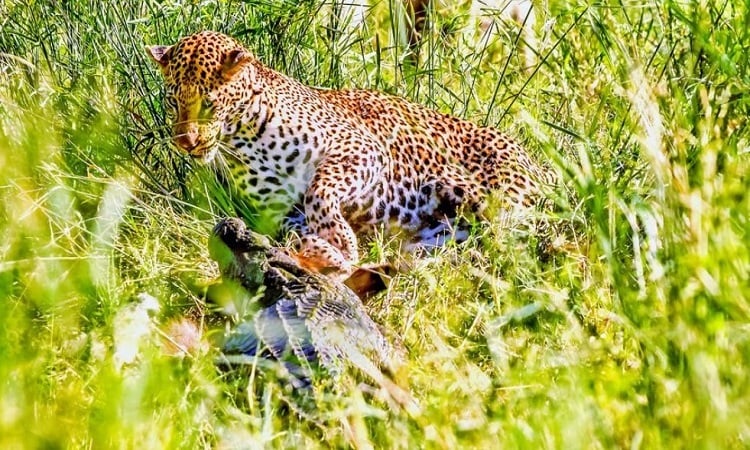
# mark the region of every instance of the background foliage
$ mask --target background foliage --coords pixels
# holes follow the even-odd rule
[[[479,232],[469,244],[449,249],[394,280],[388,292],[369,304],[374,317],[409,350],[408,380],[425,413],[416,420],[353,388],[333,401],[328,414],[346,416],[361,441],[385,447],[628,448],[743,448],[750,442],[748,364],[750,357],[750,265],[748,151],[750,12],[743,2],[607,1],[584,3],[550,0],[538,12],[539,62],[530,72],[522,70],[513,45],[518,29],[510,28],[488,49],[477,48],[461,30],[468,22],[464,9],[437,12],[416,66],[410,65],[387,1],[377,2],[365,27],[356,33],[339,26],[319,1],[98,2],[79,0],[64,2],[0,2],[0,426],[0,448],[127,447],[149,448],[347,446],[339,420],[314,423],[284,411],[283,393],[275,380],[231,379],[214,368],[210,349],[180,360],[163,355],[158,329],[148,326],[186,313],[200,317],[204,310],[202,284],[215,273],[204,246],[217,216],[249,211],[226,195],[205,171],[171,150],[162,111],[160,79],[143,46],[172,43],[190,32],[212,28],[240,38],[266,64],[315,86],[378,88],[509,132],[563,173],[569,190],[550,218],[570,228],[551,259],[539,258],[535,237],[501,222]],[[160,303],[143,329],[123,321],[144,292]],[[136,360],[123,365],[121,351],[142,334]]]

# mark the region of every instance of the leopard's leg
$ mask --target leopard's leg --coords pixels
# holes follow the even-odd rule
[[[497,206],[504,210],[516,210],[530,207],[543,200],[550,189],[559,185],[559,175],[553,170],[536,162],[525,149],[504,134],[493,131],[487,135],[485,139],[477,143],[468,151],[469,155],[464,164],[476,177],[479,182],[493,192],[493,196],[497,202]]]
[[[344,201],[351,201],[351,197],[361,194],[361,187],[352,185],[341,181],[345,179],[359,179],[358,175],[351,177],[341,171],[348,166],[330,160],[329,164],[321,164],[305,195],[304,202],[305,216],[307,220],[308,233],[301,238],[300,256],[317,261],[323,271],[334,271],[346,276],[352,272],[353,266],[359,259],[357,238],[351,226],[344,217],[342,210]]]
[[[463,214],[481,217],[487,205],[488,191],[476,180],[474,176],[462,168],[454,167],[446,167],[434,182],[434,195],[436,200],[438,212],[450,218],[456,217]]]
[[[336,272],[340,272],[345,275],[349,271],[350,263],[344,258],[342,253],[323,238],[313,233],[307,222],[307,218],[303,210],[304,206],[296,205],[282,221],[280,234],[291,248],[291,255],[300,266],[312,271],[326,274]]]
[[[354,264],[359,261],[358,242],[354,230],[345,217],[344,209],[347,208],[347,216],[353,216],[360,207],[373,197],[377,184],[383,180],[383,169],[387,167],[388,151],[378,140],[358,128],[348,133],[341,133],[340,139],[333,143],[323,159],[319,162],[304,196],[304,208],[309,234],[303,236],[301,251],[302,256],[319,257],[321,261],[342,274],[348,275],[352,272]]]
[[[356,263],[359,259],[356,235],[351,227],[346,221],[341,211],[339,200],[332,196],[328,197],[325,193],[308,195],[305,202],[305,208],[309,233],[301,237],[300,254],[305,257],[318,259],[324,267],[346,274],[352,271],[352,264]]]
[[[329,275],[334,275],[342,280],[347,278],[354,270],[353,263],[357,260],[350,260],[337,248],[320,236],[313,234],[303,236],[300,240],[300,248],[298,252],[295,256],[300,265],[310,270]]]

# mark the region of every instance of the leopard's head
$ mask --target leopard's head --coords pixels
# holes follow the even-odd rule
[[[252,54],[232,38],[217,32],[205,31],[183,38],[171,46],[153,46],[147,48],[149,55],[158,65],[164,77],[166,92],[165,107],[173,123],[173,141],[178,148],[192,156],[207,162],[215,157],[221,137],[235,133],[240,125],[243,113],[252,102],[254,73]]]

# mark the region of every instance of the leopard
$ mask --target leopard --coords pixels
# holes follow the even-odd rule
[[[266,65],[236,39],[217,31],[203,31],[180,38],[176,44],[148,46],[146,51],[159,68],[164,78],[165,105],[172,122],[171,140],[178,149],[230,181],[234,190],[264,208],[284,232],[298,236],[297,255],[319,272],[345,277],[356,268],[360,258],[359,240],[380,233],[397,236],[406,252],[416,252],[444,247],[447,242],[464,242],[471,234],[471,218],[492,220],[491,198],[499,199],[503,210],[532,208],[544,199],[547,187],[557,184],[557,172],[533,158],[517,141],[495,128],[441,112],[402,97],[371,89],[333,89],[309,86]]]

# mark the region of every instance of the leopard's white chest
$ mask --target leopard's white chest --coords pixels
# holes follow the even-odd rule
[[[257,207],[278,212],[279,217],[285,216],[293,206],[301,203],[314,175],[316,165],[319,159],[318,150],[319,145],[318,138],[297,130],[292,124],[271,119],[261,127],[250,132],[239,131],[225,140],[229,149],[225,151],[229,174],[237,191],[251,200]]]

